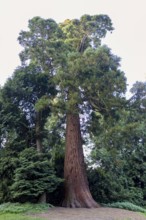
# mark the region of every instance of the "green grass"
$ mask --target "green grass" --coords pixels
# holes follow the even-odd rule
[[[52,208],[52,205],[48,204],[35,204],[27,203],[23,204],[17,203],[5,203],[0,205],[0,214],[11,213],[19,214],[20,213],[35,213],[47,211],[51,206]]]
[[[4,214],[0,214],[0,220],[44,220],[44,219],[37,217],[39,218],[35,217],[28,216],[25,214],[18,214],[6,213]]]
[[[144,216],[146,216],[146,213],[143,213]]]
[[[33,204],[27,203],[23,204],[17,203],[5,203],[0,205],[0,220],[43,220],[42,218],[31,216],[31,214],[35,213],[39,213],[47,211],[53,205],[47,204]]]

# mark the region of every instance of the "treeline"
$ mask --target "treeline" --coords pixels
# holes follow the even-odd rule
[[[145,133],[146,125],[146,120],[145,116],[146,112],[146,82],[136,82],[131,89],[131,99],[125,99],[124,102],[123,107],[114,111],[111,115],[104,116],[99,114],[98,115],[92,114],[91,126],[90,131],[94,146],[91,153],[92,164],[96,165],[96,168],[89,170],[89,176],[91,187],[91,191],[95,198],[103,202],[108,203],[112,201],[129,201],[138,204],[144,205],[146,200],[146,131]]]
[[[16,70],[12,78],[9,78],[1,90],[0,112],[1,118],[1,126],[0,133],[1,131],[0,160],[0,174],[1,178],[0,189],[0,203],[11,201],[30,202],[46,201],[46,194],[55,190],[63,181],[63,172],[60,173],[60,167],[57,168],[56,160],[62,160],[61,165],[62,167],[63,159],[62,155],[64,151],[64,137],[63,139],[64,132],[62,129],[64,119],[62,115],[59,116],[50,109],[49,101],[53,100],[56,94],[56,90],[51,81],[46,73],[40,73],[39,69],[32,65],[25,68],[22,67]]]
[[[120,69],[120,58],[114,55],[107,46],[101,46],[101,39],[105,36],[107,31],[113,30],[110,20],[106,15],[96,16],[83,15],[80,20],[67,20],[60,25],[51,19],[46,20],[36,17],[29,21],[29,31],[23,31],[20,33],[19,40],[24,49],[20,54],[21,66],[16,69],[11,77],[0,90],[0,194],[0,203],[9,202],[49,202],[56,205],[60,205],[64,197],[64,165],[65,141],[66,115],[79,116],[81,126],[82,138],[82,142],[87,150],[87,146],[90,151],[90,155],[86,157],[86,166],[90,190],[95,200],[99,203],[106,203],[118,201],[129,201],[138,204],[144,205],[146,198],[146,148],[145,144],[146,132],[145,133],[146,121],[145,117],[146,111],[146,82],[136,82],[131,89],[131,98],[126,99],[126,79],[124,74]]]

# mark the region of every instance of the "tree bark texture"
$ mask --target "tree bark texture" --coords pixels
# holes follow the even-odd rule
[[[65,189],[65,198],[62,205],[65,207],[76,208],[84,207],[85,208],[96,208],[100,206],[93,199],[89,189],[86,173],[85,168],[84,158],[82,146],[82,142],[80,126],[80,122],[79,115],[70,113],[67,116],[66,140],[66,145],[65,162],[64,167]]]

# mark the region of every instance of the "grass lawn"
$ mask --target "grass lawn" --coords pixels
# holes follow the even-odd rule
[[[0,214],[0,220],[43,220],[45,219],[34,217],[32,217],[25,214],[16,214],[12,213],[14,214],[10,213],[6,213],[4,214]]]
[[[48,210],[51,206],[52,205],[46,204],[33,204],[25,203],[27,204],[11,203],[0,204],[0,220],[45,220],[39,217],[34,217],[29,214],[44,212]]]
[[[48,212],[49,208],[52,207],[50,204],[33,204],[27,203],[23,204],[17,203],[3,203],[5,204],[0,204],[0,220],[44,220],[44,218],[34,216],[33,214],[40,213]],[[141,212],[142,215],[146,216],[146,209],[140,207],[128,202],[119,202],[121,203],[116,202],[118,203],[108,204],[109,207],[112,207],[121,208],[137,212]]]

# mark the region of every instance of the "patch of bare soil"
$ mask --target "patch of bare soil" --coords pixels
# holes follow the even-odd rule
[[[93,208],[93,209],[77,208],[76,209],[70,208],[72,209],[68,208],[56,207],[48,210],[48,212],[34,215],[37,216],[45,218],[43,219],[52,220],[146,220],[146,218],[143,214],[130,211],[116,208]]]

